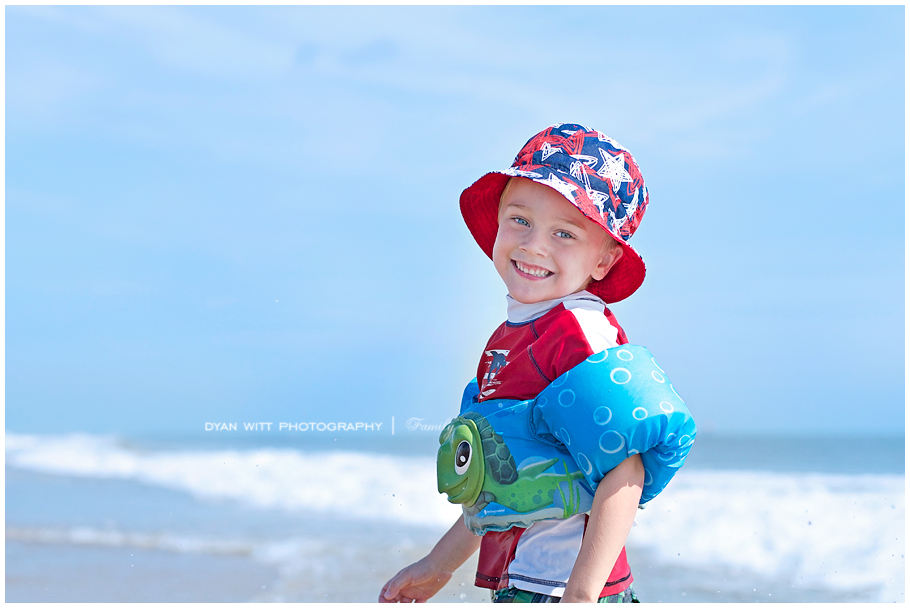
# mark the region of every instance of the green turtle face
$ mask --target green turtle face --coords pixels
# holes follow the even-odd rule
[[[457,417],[444,428],[439,438],[440,446],[437,456],[437,474],[438,492],[447,494],[449,502],[470,506],[475,503],[480,493],[484,478],[484,462],[479,432],[474,422],[463,417]]]

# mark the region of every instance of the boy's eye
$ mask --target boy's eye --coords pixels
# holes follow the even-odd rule
[[[555,234],[561,238],[574,238],[574,235],[566,231],[561,230],[556,232],[557,233]]]
[[[512,219],[519,224],[524,226],[528,226],[530,225],[528,221],[521,217],[513,217]]]

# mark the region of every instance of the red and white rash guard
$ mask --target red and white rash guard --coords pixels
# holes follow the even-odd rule
[[[588,356],[627,342],[625,334],[604,302],[585,290],[559,299],[525,305],[508,296],[508,320],[495,331],[487,344],[478,366],[477,377],[480,389],[479,400],[496,399],[532,399],[558,376],[584,361]],[[562,596],[581,546],[587,515],[576,515],[569,518],[540,521],[526,529],[516,527],[504,532],[486,532],[481,545],[476,582],[478,586],[495,589],[512,585],[520,589],[557,596]],[[631,586],[632,578],[623,548],[600,596],[615,594]]]

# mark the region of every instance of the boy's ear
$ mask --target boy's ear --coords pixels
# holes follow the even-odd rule
[[[606,277],[610,270],[623,255],[623,251],[621,247],[617,245],[614,245],[607,250],[602,256],[600,261],[592,274],[591,279],[598,281]]]

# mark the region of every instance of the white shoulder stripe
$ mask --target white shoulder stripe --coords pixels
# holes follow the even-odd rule
[[[618,345],[618,331],[608,320],[603,312],[603,306],[598,311],[585,307],[583,308],[572,308],[570,311],[575,317],[583,333],[591,348],[593,353],[598,353]]]

